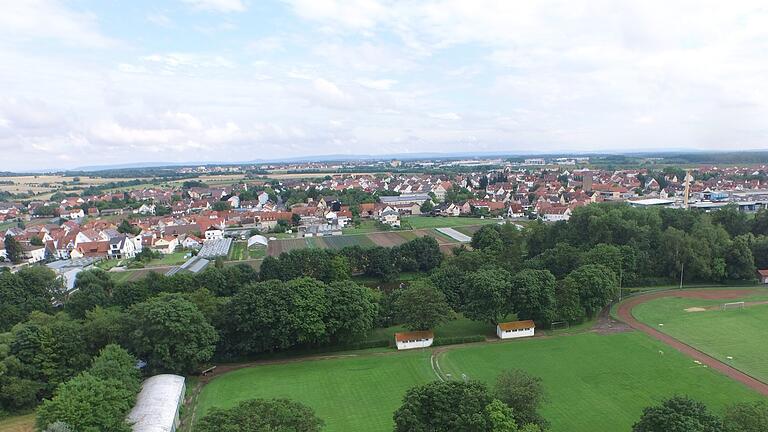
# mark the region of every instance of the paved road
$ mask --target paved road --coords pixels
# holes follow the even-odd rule
[[[768,397],[768,384],[754,378],[692,347],[637,320],[632,313],[632,309],[636,306],[651,300],[663,297],[679,297],[709,299],[720,299],[724,300],[741,298],[755,292],[751,290],[719,290],[707,289],[705,290],[693,290],[657,292],[633,297],[619,304],[617,311],[618,317],[634,329],[641,331],[661,341],[695,360],[699,361],[703,364],[724,374],[729,377],[742,383]]]

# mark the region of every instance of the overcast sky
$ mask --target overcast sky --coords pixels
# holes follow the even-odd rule
[[[763,1],[618,1],[346,0],[0,0],[0,149],[4,158],[0,170],[49,169],[134,162],[233,161],[327,154],[372,154],[487,151],[534,152],[663,149],[768,149],[768,5]]]

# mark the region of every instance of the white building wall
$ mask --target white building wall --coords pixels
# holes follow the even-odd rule
[[[534,336],[535,328],[513,330],[509,331],[502,331],[498,325],[497,327],[497,336],[501,339],[510,339],[517,338]]]
[[[397,350],[403,350],[421,348],[425,348],[431,346],[433,342],[433,337],[428,339],[424,339],[416,341],[397,342]]]

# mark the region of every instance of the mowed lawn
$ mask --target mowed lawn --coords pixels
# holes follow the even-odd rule
[[[629,332],[610,335],[590,333],[507,342],[454,346],[438,356],[442,372],[458,377],[463,375],[492,384],[500,371],[511,368],[521,368],[543,379],[549,398],[542,414],[552,423],[552,432],[628,431],[641,414],[643,408],[676,394],[688,395],[705,402],[718,414],[729,403],[761,399],[758,394],[718,373],[694,364],[692,360],[639,332]],[[229,407],[248,398],[286,397],[298,400],[313,408],[327,423],[326,432],[358,431],[387,432],[392,430],[392,416],[407,389],[435,379],[430,363],[431,350],[387,354],[360,353],[360,357],[344,357],[260,366],[232,372],[215,379],[203,389],[198,403],[197,418],[213,407]]]
[[[369,355],[322,360],[313,360],[276,365],[259,366],[232,372],[215,379],[205,386],[200,396],[196,413],[197,419],[213,407],[228,408],[243,400],[254,398],[290,398],[309,405],[327,423],[324,432],[368,431],[373,432],[390,432],[393,427],[392,414],[400,406],[403,395],[412,386],[436,379],[429,362],[430,351],[413,352],[378,355]]]
[[[744,386],[708,369],[694,364],[692,360],[639,332],[629,332],[610,335],[587,333],[570,336],[524,340],[463,347],[445,352],[437,358],[442,371],[457,377],[464,373],[471,379],[477,379],[492,385],[501,370],[519,368],[543,379],[549,399],[542,414],[551,422],[553,432],[628,431],[641,414],[643,408],[676,394],[688,395],[706,403],[718,414],[726,404],[757,399],[762,397]]]
[[[723,311],[718,309],[723,300],[714,301],[674,298],[669,297],[653,300],[635,307],[633,313],[636,318],[655,328],[688,344],[764,382],[768,382],[768,342],[766,342],[766,328],[768,328],[768,305],[760,305],[750,306],[744,309],[734,309]],[[686,312],[685,309],[698,307],[705,308],[713,305],[716,309],[697,312]],[[766,300],[766,297],[754,297],[744,300],[753,301]]]
[[[437,228],[456,227],[499,223],[500,220],[492,218],[485,218],[485,219],[465,217],[439,217],[417,216],[413,216],[409,217],[404,217],[400,220],[405,226],[406,222],[412,229]]]

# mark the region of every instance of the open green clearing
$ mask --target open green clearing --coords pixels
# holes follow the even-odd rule
[[[589,333],[517,341],[454,346],[438,356],[442,372],[458,377],[464,372],[469,378],[491,383],[502,369],[520,368],[543,378],[549,398],[543,413],[552,423],[552,432],[627,431],[639,417],[643,408],[673,394],[684,394],[704,401],[718,413],[729,403],[759,399],[759,395],[746,387],[706,368],[695,365],[690,359],[638,331],[608,335]],[[215,379],[202,390],[196,411],[197,418],[213,407],[229,407],[248,398],[290,397],[311,406],[327,424],[327,432],[359,430],[389,432],[392,428],[392,414],[399,405],[404,392],[410,387],[435,379],[430,363],[431,349],[401,353],[387,352],[360,352],[323,360],[311,360],[260,366],[232,372]],[[465,320],[457,320],[449,333],[458,334],[482,329],[469,329]]]
[[[324,360],[303,361],[277,365],[267,365],[234,371],[214,380],[205,387],[200,395],[196,413],[198,418],[213,407],[230,407],[243,400],[259,397],[268,398],[279,397],[290,398],[304,403],[313,408],[326,423],[325,432],[368,431],[392,431],[392,414],[399,406],[405,391],[414,385],[429,382],[435,377],[431,369],[428,350],[407,353],[373,354]]]
[[[178,251],[170,254],[164,255],[157,259],[153,259],[144,266],[146,267],[159,267],[179,265],[184,263],[188,259],[189,251]]]
[[[696,365],[688,358],[638,331],[608,335],[589,333],[545,339],[530,339],[518,341],[462,347],[446,352],[438,358],[442,372],[458,376],[464,373],[471,379],[477,379],[491,384],[502,369],[520,368],[543,379],[549,399],[543,411],[544,416],[552,422],[552,432],[628,431],[641,414],[643,408],[675,394],[684,394],[703,401],[718,413],[729,403],[761,398],[758,394],[718,373]]]
[[[768,382],[768,343],[765,343],[765,330],[768,325],[768,305],[756,305],[742,309],[720,310],[718,306],[725,302],[732,302],[738,300],[706,300],[668,297],[653,300],[635,307],[632,313],[636,318],[655,328],[688,344],[764,382]],[[763,290],[762,294],[742,299],[746,301],[764,301],[768,299]],[[695,312],[685,312],[690,308],[706,308],[715,306],[715,310],[710,310]]]
[[[459,217],[442,217],[412,216],[410,217],[404,217],[401,219],[401,223],[405,229],[408,226],[413,229],[434,228],[442,228],[492,224],[502,222],[501,220],[491,218],[479,219],[481,218]]]

